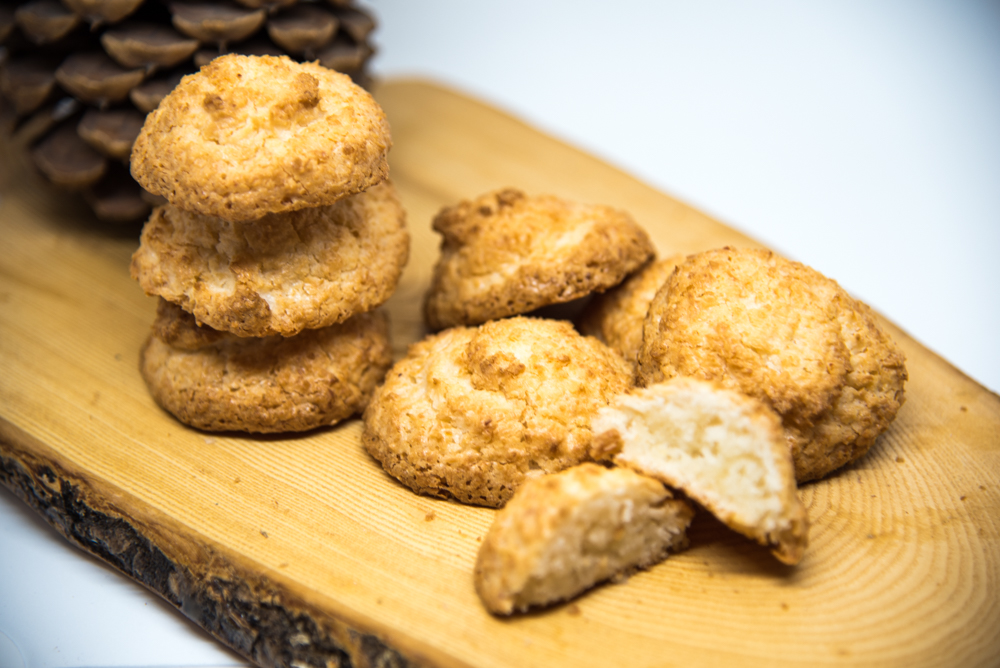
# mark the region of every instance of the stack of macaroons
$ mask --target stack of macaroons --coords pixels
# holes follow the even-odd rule
[[[256,432],[301,431],[335,423],[363,410],[392,361],[386,315],[376,309],[395,289],[410,249],[405,214],[388,176],[389,125],[379,104],[347,76],[311,63],[297,63],[286,57],[225,55],[186,78],[148,116],[131,154],[131,170],[138,183],[169,202],[153,211],[143,230],[140,245],[132,258],[131,273],[147,294],[162,299],[154,328],[141,353],[141,372],[155,400],[182,421],[199,429]]]

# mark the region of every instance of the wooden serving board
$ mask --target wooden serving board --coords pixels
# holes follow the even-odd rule
[[[137,371],[137,354],[154,317],[155,304],[127,275],[137,230],[112,235],[83,209],[64,201],[6,157],[0,220],[0,479],[71,541],[151,588],[215,636],[262,666],[545,666],[788,665],[966,666],[1000,664],[1000,400],[891,324],[885,323],[908,356],[907,400],[895,422],[867,457],[845,471],[800,490],[812,520],[809,550],[799,567],[783,567],[763,550],[701,515],[692,526],[690,549],[622,583],[602,586],[569,604],[510,619],[493,618],[481,607],[471,583],[475,553],[495,511],[415,495],[387,476],[359,445],[359,421],[300,435],[265,437],[197,432],[180,424],[153,404]],[[409,266],[390,304],[396,355],[424,334],[419,307],[438,248],[429,220],[441,206],[506,185],[626,208],[651,232],[662,255],[754,242],[689,207],[480,103],[422,81],[392,81],[376,90],[394,129],[391,171],[408,213],[413,242]]]

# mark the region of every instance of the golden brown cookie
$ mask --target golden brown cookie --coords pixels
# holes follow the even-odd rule
[[[618,355],[593,338],[580,336],[568,322],[518,317],[487,323],[477,328],[451,328],[412,345],[406,356],[393,367],[365,411],[362,441],[369,453],[381,462],[386,471],[418,493],[453,498],[465,503],[501,507],[525,479],[573,466],[587,458],[592,434],[590,424],[594,412],[630,385],[629,367]]]
[[[483,603],[492,613],[505,614],[572,598],[602,581],[626,575],[635,570],[651,566],[686,545],[686,532],[694,513],[686,502],[674,499],[661,483],[623,468],[609,469],[588,462],[564,471],[529,480],[519,488],[505,508],[498,513],[479,550],[475,570],[475,587]]]
[[[595,433],[593,452],[596,458],[611,458],[615,463],[659,479],[701,504],[731,528],[771,548],[773,554],[785,564],[799,563],[807,545],[808,521],[805,508],[798,496],[793,466],[778,416],[760,401],[710,382],[687,378],[676,378],[619,396],[610,406],[600,410],[592,425]]]
[[[218,57],[196,73],[185,77],[147,118],[130,154],[132,175],[149,192],[160,195],[179,208],[231,220],[252,220],[268,214],[326,205],[378,183],[388,175],[387,154],[391,145],[390,129],[384,113],[373,97],[345,75],[312,63],[298,63],[286,57],[227,55]]]
[[[474,325],[498,318],[525,313],[547,305],[566,302],[612,287],[654,255],[652,241],[628,214],[610,207],[576,204],[548,195],[529,197],[517,189],[504,189],[443,209],[434,219],[433,228],[442,235],[441,252],[425,302],[425,320],[433,330],[456,325]]]
[[[344,323],[302,333],[294,337],[244,338],[197,325],[191,315],[161,299],[152,333],[141,350],[140,371],[155,401],[185,424],[208,431],[241,431],[262,433],[307,430],[335,423],[362,411],[392,362],[387,317],[381,312],[361,314]]]
[[[160,296],[192,313],[201,324],[243,336],[295,335],[303,330],[329,326],[376,307],[392,294],[408,256],[409,240],[403,211],[391,182],[386,181],[366,191],[326,206],[267,216],[257,220],[241,223],[190,213],[169,205],[155,209],[143,230],[139,248],[132,257],[131,272],[147,294]]]
[[[650,304],[657,292],[679,263],[684,261],[685,255],[674,256],[649,262],[619,285],[602,294],[595,295],[587,306],[580,321],[580,328],[583,333],[598,338],[620,353],[624,357],[635,365],[642,344],[643,326]]]
[[[723,248],[695,255],[679,266],[654,298],[644,325],[644,342],[639,358],[638,383],[644,386],[679,375],[714,380],[765,402],[780,415],[792,453],[799,483],[818,478],[864,455],[893,419],[904,400],[904,383],[907,377],[903,353],[877,323],[869,307],[850,297],[836,282],[799,263],[788,261],[764,250]]]

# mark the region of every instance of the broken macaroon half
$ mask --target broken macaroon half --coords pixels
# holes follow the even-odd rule
[[[618,396],[608,407],[600,409],[593,423],[595,437],[592,452],[595,458],[608,460],[658,479],[702,505],[729,527],[767,546],[781,562],[794,565],[802,559],[807,543],[808,517],[797,491],[792,460],[777,415],[762,402],[706,381],[680,377]]]
[[[599,583],[655,564],[687,544],[686,531],[695,512],[684,500],[675,499],[659,481],[623,468],[609,469],[594,463],[584,463],[561,472],[529,480],[520,487],[502,511],[498,513],[478,553],[475,571],[475,587],[486,608],[495,614],[510,614],[572,598]]]

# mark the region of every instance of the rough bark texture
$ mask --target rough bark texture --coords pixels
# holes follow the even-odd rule
[[[49,463],[2,452],[8,444],[0,442],[0,481],[45,518],[65,538],[163,597],[193,622],[249,660],[264,668],[402,668],[415,665],[375,636],[345,627],[346,641],[340,640],[301,605],[264,577],[242,577],[230,564],[214,563],[202,573],[175,562],[125,519],[101,512],[89,506],[82,486]]]

